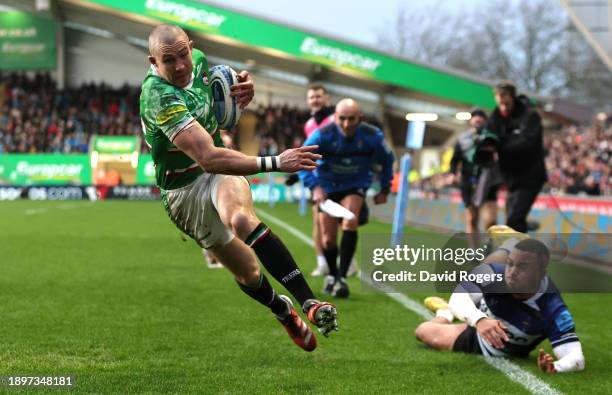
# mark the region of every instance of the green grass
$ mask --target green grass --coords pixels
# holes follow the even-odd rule
[[[76,384],[70,393],[402,393],[526,393],[521,386],[510,381],[476,356],[433,352],[415,342],[412,332],[421,319],[384,295],[362,291],[358,279],[351,279],[351,299],[337,301],[341,330],[328,338],[320,337],[318,350],[308,354],[294,346],[270,313],[241,293],[226,270],[208,270],[195,243],[183,241],[158,202],[0,202],[0,375],[74,375]],[[563,392],[611,393],[609,378],[611,332],[609,321],[610,295],[564,295],[576,321],[588,363],[585,373],[547,376],[538,373],[533,359],[517,363]],[[274,226],[307,274],[314,268],[313,250],[281,228]],[[310,235],[310,217],[299,217],[294,205],[279,205],[274,208],[262,208]],[[389,225],[373,221],[361,233],[389,233]],[[309,278],[314,289],[319,291],[322,280]],[[15,392],[5,386],[0,391]]]

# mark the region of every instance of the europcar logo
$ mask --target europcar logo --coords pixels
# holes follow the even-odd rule
[[[105,140],[101,139],[96,141],[96,147],[99,151],[110,152],[130,152],[134,150],[135,146],[134,141],[130,140],[131,141],[125,141]]]
[[[33,180],[49,179],[50,180],[60,180],[78,178],[83,170],[83,166],[79,164],[35,164],[25,161],[21,161],[17,163],[15,170],[11,175],[11,179],[15,180],[22,176]]]
[[[371,73],[375,71],[380,65],[381,61],[363,55],[339,48],[320,43],[316,38],[308,36],[303,41],[300,47],[300,51],[305,54],[326,59],[331,61],[337,66],[348,66],[359,71],[365,71]]]
[[[209,27],[217,28],[221,26],[227,17],[216,13],[169,1],[161,0],[147,0],[145,4],[145,8],[156,13],[161,13],[163,17],[183,23],[195,22],[195,23]]]

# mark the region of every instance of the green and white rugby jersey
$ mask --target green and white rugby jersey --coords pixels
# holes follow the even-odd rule
[[[175,87],[159,76],[152,65],[143,82],[140,98],[140,114],[146,142],[151,148],[152,156],[155,166],[157,185],[164,190],[176,189],[189,184],[204,172],[198,164],[175,146],[172,141],[179,131],[195,119],[210,133],[216,146],[223,146],[213,108],[213,99],[208,78],[209,72],[207,60],[203,52],[193,48],[192,54],[193,70],[192,80],[188,86],[184,88]]]

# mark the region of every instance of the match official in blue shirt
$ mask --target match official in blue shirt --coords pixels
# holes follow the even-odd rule
[[[320,211],[318,219],[322,235],[323,252],[329,267],[329,274],[325,279],[324,292],[339,297],[348,297],[349,292],[346,280],[346,275],[356,248],[358,220],[363,207],[366,193],[372,182],[374,170],[380,171],[379,178],[382,190],[374,197],[375,204],[386,204],[393,175],[392,167],[394,160],[393,154],[384,140],[383,132],[375,126],[362,122],[362,116],[359,105],[355,100],[346,98],[336,105],[334,122],[317,130],[305,141],[304,145],[319,145],[317,152],[323,156],[316,170],[299,172],[306,187],[311,189],[313,203],[319,205],[327,199],[337,202],[355,214],[355,218],[350,220],[343,219],[341,223],[343,233],[339,250],[337,242],[338,219]],[[340,266],[339,271],[336,261],[340,253]]]

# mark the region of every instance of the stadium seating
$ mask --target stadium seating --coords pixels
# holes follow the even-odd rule
[[[114,88],[104,84],[89,83],[77,88],[58,89],[57,85],[48,74],[39,73],[32,75],[22,73],[0,74],[0,153],[70,153],[87,152],[90,138],[93,134],[106,135],[139,135],[141,131],[138,103],[140,88],[126,85],[120,88]],[[545,143],[548,154],[546,160],[549,176],[548,188],[553,192],[558,193],[612,196],[612,144],[612,125],[609,121],[583,128],[572,127],[547,135]],[[259,155],[274,155],[285,149],[299,146],[304,142],[303,125],[309,116],[308,110],[284,105],[260,106],[253,111],[256,121],[255,132],[259,139]],[[425,190],[437,191],[444,183],[440,175],[418,181]],[[238,149],[240,145],[239,135],[232,130]],[[367,116],[367,121],[376,124],[378,120]],[[143,139],[142,151],[148,151]]]
[[[547,137],[546,142],[548,153],[546,160],[549,178],[549,186],[552,192],[562,192],[560,193],[612,196],[612,175],[611,171],[612,163],[612,125],[596,124],[586,128],[571,127]]]
[[[141,133],[138,105],[139,89],[127,86],[113,88],[104,84],[89,84],[76,88],[58,89],[56,84],[48,74],[37,74],[32,77],[15,73],[0,77],[0,152],[19,153],[70,153],[87,152],[90,137],[95,134],[106,135],[137,135]]]

